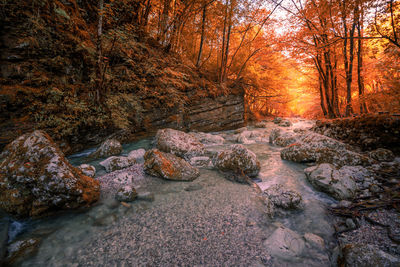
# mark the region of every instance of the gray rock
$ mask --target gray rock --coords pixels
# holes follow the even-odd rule
[[[94,166],[87,164],[82,164],[78,167],[77,168],[81,170],[83,174],[92,178],[94,178],[96,174],[96,170]]]
[[[344,261],[344,266],[353,267],[364,267],[368,266],[375,267],[396,267],[400,266],[400,259],[393,255],[387,253],[370,244],[349,244],[344,246],[342,250],[343,257]]]
[[[160,151],[172,154],[178,156],[187,160],[195,156],[202,156],[204,153],[204,145],[196,138],[192,135],[188,134],[184,132],[172,129],[163,129],[158,131],[155,137],[156,146]]]
[[[221,145],[225,143],[225,139],[222,136],[208,133],[198,132],[190,132],[192,133],[188,133],[193,136],[203,144],[206,145]]]
[[[282,120],[282,118],[280,117],[275,117],[273,121],[275,124],[279,124]]]
[[[242,172],[246,175],[252,177],[257,176],[260,170],[260,164],[256,156],[253,152],[246,148],[242,145],[231,145],[229,149],[219,153],[216,159],[215,165],[219,170],[223,171],[227,171]]]
[[[206,168],[210,169],[213,168],[213,164],[211,159],[210,158],[210,157],[205,156],[201,156],[199,157],[194,157],[190,159],[190,165],[200,168]]]
[[[200,174],[198,169],[192,166],[187,162],[183,159],[172,154],[162,152],[156,149],[153,149],[146,152],[145,156],[144,171],[148,174],[170,180],[187,181],[191,181],[197,178]]]
[[[137,196],[137,195],[136,191],[134,187],[129,185],[128,185],[121,187],[117,192],[115,197],[118,201],[125,202],[131,202],[135,200]]]
[[[292,126],[292,124],[289,120],[285,119],[282,119],[284,120],[280,120],[282,121],[278,123],[279,126],[284,127],[288,127]]]
[[[265,240],[264,245],[270,255],[279,258],[287,260],[293,260],[293,258],[299,257],[303,252],[305,248],[305,243],[303,239],[300,235],[293,231],[282,226],[277,228],[267,240]]]
[[[103,158],[118,155],[122,152],[122,147],[119,141],[115,139],[108,139],[104,141],[97,150],[88,156],[90,158]]]
[[[101,162],[99,164],[105,168],[107,172],[112,172],[114,171],[123,169],[128,167],[131,166],[136,163],[136,160],[132,157],[116,156],[112,156]]]
[[[146,153],[145,149],[136,149],[138,150],[134,150],[129,153],[127,157],[128,157],[128,159],[132,160],[132,159],[136,161],[138,163],[143,163],[144,161],[144,154]]]
[[[304,233],[304,238],[308,244],[312,247],[318,248],[320,249],[324,249],[325,245],[324,239],[319,236],[315,234],[311,233],[306,233],[305,235]]]
[[[302,198],[300,194],[292,190],[286,189],[285,189],[283,185],[279,184],[277,184],[272,186],[265,190],[264,189],[264,193],[269,201],[273,203],[275,207],[281,208],[284,209],[298,209],[300,206],[302,202]]]
[[[351,229],[355,229],[356,228],[356,224],[354,222],[351,218],[347,218],[345,222],[347,227]]]
[[[374,159],[381,162],[389,162],[394,160],[395,158],[395,156],[393,152],[387,149],[379,148],[375,150],[374,150],[369,153],[369,156]]]
[[[331,164],[324,163],[317,166],[311,167],[304,170],[308,180],[316,189],[324,192],[339,200],[353,198],[357,189],[357,186],[353,178],[350,176],[340,172]]]
[[[10,244],[9,243],[6,261],[7,265],[14,266],[20,265],[23,261],[29,257],[33,256],[38,249],[39,246],[41,241],[39,239],[35,238],[30,238],[26,239],[20,240],[15,241]]]

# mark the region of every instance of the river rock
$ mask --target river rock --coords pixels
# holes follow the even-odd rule
[[[270,187],[265,190],[264,191],[265,196],[269,199],[267,200],[271,202],[275,205],[273,206],[284,209],[295,209],[299,208],[302,202],[302,198],[300,194],[292,190],[286,189],[285,189],[283,185],[279,184],[277,184]]]
[[[214,134],[199,132],[192,132],[189,134],[193,136],[198,140],[203,144],[206,145],[221,145],[225,143],[225,139],[222,136]]]
[[[126,185],[118,189],[118,190],[115,197],[118,201],[125,202],[131,202],[135,200],[137,196],[137,193],[134,187],[130,185]]]
[[[335,167],[331,164],[324,163],[319,165],[308,168],[304,170],[308,180],[316,189],[326,193],[330,195],[336,199],[340,200],[353,198],[357,189],[358,189],[353,177],[343,172],[338,171]]]
[[[202,156],[200,157],[194,157],[190,159],[190,165],[200,168],[207,168],[209,169],[213,168],[213,164],[211,158],[206,156]]]
[[[173,154],[182,158],[189,159],[195,156],[199,156],[203,155],[204,151],[204,145],[196,138],[192,135],[188,134],[184,132],[172,129],[163,129],[158,131],[155,138],[157,149],[161,150],[160,151]]]
[[[95,167],[88,164],[80,164],[82,165],[78,166],[78,169],[82,171],[83,174],[92,178],[94,178],[96,174],[96,170]]]
[[[344,266],[353,267],[363,267],[367,266],[386,267],[394,267],[400,266],[400,258],[385,252],[372,245],[368,244],[348,244],[343,247],[342,251]]]
[[[112,172],[114,171],[123,169],[128,167],[131,166],[136,163],[136,160],[132,157],[116,156],[112,156],[101,162],[99,164],[105,168],[107,172]]]
[[[4,263],[4,259],[6,254],[7,249],[7,245],[9,237],[8,233],[10,224],[10,220],[0,211],[0,266],[2,266],[6,263]]]
[[[36,238],[29,238],[27,239],[15,241],[8,246],[8,249],[6,261],[7,265],[14,266],[20,265],[22,261],[34,255],[37,251],[40,244],[40,240]]]
[[[151,150],[147,151],[144,157],[145,158],[144,169],[145,172],[150,175],[165,178],[163,179],[182,181],[191,181],[197,178],[200,174],[198,169],[192,166],[187,162],[183,159],[172,154],[162,152],[156,149]]]
[[[389,162],[394,160],[395,158],[395,156],[393,152],[387,149],[379,148],[370,152],[369,151],[369,156],[374,159],[381,162]]]
[[[71,209],[89,205],[99,199],[100,191],[99,182],[85,175],[80,171],[69,163],[60,150],[46,133],[42,131],[35,131],[32,133],[23,135],[8,145],[6,147],[4,152],[5,158],[0,164],[0,208],[11,214],[21,217],[36,216],[40,216],[50,212],[62,209]]]
[[[122,147],[119,141],[115,139],[108,139],[104,141],[96,151],[89,155],[89,158],[102,158],[119,155],[122,151]]]
[[[288,127],[292,126],[292,124],[289,120],[285,119],[281,120],[278,124],[279,126],[284,127]]]
[[[293,260],[293,258],[299,257],[303,252],[305,248],[305,244],[304,240],[300,235],[293,231],[282,226],[276,229],[268,239],[264,241],[264,245],[271,256],[287,260]]]
[[[278,124],[282,121],[282,118],[280,117],[276,117],[273,119],[273,123]]]
[[[324,249],[325,245],[324,239],[321,237],[315,234],[311,233],[305,233],[304,236],[304,238],[308,244],[312,247],[314,247],[320,249]]]
[[[144,149],[136,149],[138,150],[134,150],[130,152],[129,152],[128,156],[127,156],[129,160],[135,160],[135,162],[139,163],[143,163],[144,161],[144,155],[146,152],[146,150]]]
[[[250,177],[254,177],[257,176],[260,170],[260,164],[256,156],[253,152],[243,146],[244,145],[237,144],[235,145],[231,145],[229,149],[221,152],[218,155],[215,162],[215,166],[222,171],[230,171],[239,172],[243,171],[244,174]]]

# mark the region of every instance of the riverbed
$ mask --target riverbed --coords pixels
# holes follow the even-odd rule
[[[240,184],[229,180],[215,169],[200,169],[201,176],[192,182],[176,182],[164,180],[144,174],[141,163],[119,172],[130,172],[134,174],[134,183],[138,192],[149,194],[154,197],[145,198],[126,204],[121,204],[115,200],[108,187],[103,185],[101,200],[93,207],[84,211],[64,214],[36,221],[14,222],[12,238],[19,238],[30,235],[40,239],[40,246],[36,254],[22,262],[21,266],[277,266],[329,266],[332,248],[336,245],[332,236],[334,232],[331,219],[325,208],[336,201],[322,193],[315,191],[307,181],[303,171],[306,165],[285,161],[280,158],[281,148],[268,143],[269,132],[278,126],[269,121],[263,128],[247,127],[246,131],[254,131],[258,137],[244,145],[256,154],[261,164],[261,171],[254,185]],[[274,184],[282,184],[286,188],[296,191],[302,196],[303,204],[302,209],[294,211],[281,211],[272,216],[267,212],[265,201],[260,192]],[[70,162],[75,165],[86,163],[96,166],[98,180],[102,181],[106,174],[97,161],[87,161],[86,156],[94,150],[87,150],[69,157]],[[226,142],[222,145],[208,147],[208,149],[219,151],[236,142],[234,137],[239,131],[226,131],[213,133],[224,137]],[[146,139],[135,143],[124,145],[123,155],[137,148],[148,149],[152,147],[152,139]],[[277,229],[288,229],[296,234],[301,240],[276,240]],[[290,129],[311,127],[312,122],[296,119]],[[305,236],[318,236],[324,241],[316,245],[306,241]]]

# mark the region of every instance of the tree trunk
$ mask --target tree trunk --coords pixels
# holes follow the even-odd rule
[[[361,38],[358,38],[358,46],[357,57],[358,61],[357,68],[358,83],[359,95],[359,100],[360,112],[361,114],[366,113],[368,113],[368,111],[365,100],[364,91],[364,87],[363,66],[363,48],[362,44],[363,30],[363,8],[361,5],[361,15],[357,25],[358,36]]]
[[[97,56],[96,77],[96,100],[99,104],[100,100],[102,91],[102,72],[103,66],[102,68],[103,63],[102,46],[103,21],[103,14],[104,0],[99,0],[98,5],[98,18],[97,37],[97,41],[96,48]]]
[[[200,45],[199,50],[198,56],[196,64],[197,69],[200,65],[201,58],[203,47],[205,31],[206,15],[207,6],[206,1],[207,0],[204,0],[203,6],[202,19],[201,37]]]

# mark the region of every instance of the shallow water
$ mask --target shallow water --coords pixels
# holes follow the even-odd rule
[[[280,160],[280,149],[265,142],[245,145],[256,154],[261,164],[259,188],[263,190],[274,184],[284,184],[286,188],[293,189],[302,195],[304,206],[301,211],[282,212],[273,218],[269,217],[259,191],[254,187],[228,181],[218,172],[214,170],[201,169],[201,176],[192,182],[173,182],[138,174],[135,180],[139,192],[150,192],[155,194],[154,202],[140,200],[130,203],[129,207],[121,205],[112,198],[103,198],[97,205],[86,211],[78,213],[68,213],[43,220],[29,223],[29,233],[42,237],[42,241],[37,255],[23,262],[22,266],[144,266],[174,266],[178,265],[187,266],[199,265],[206,266],[327,266],[329,259],[328,247],[333,246],[333,228],[324,208],[335,201],[321,193],[315,191],[308,183],[303,172],[305,165]],[[282,226],[286,227],[302,236],[306,233],[313,233],[323,238],[326,246],[317,248],[308,246],[301,254],[291,257],[273,256],[263,244],[277,228]],[[149,149],[152,141],[148,139],[124,146],[123,155],[134,149],[142,148]],[[85,157],[93,150],[89,150],[69,157],[72,164],[77,165],[85,162]],[[271,129],[275,127],[271,122],[266,128],[258,129],[248,128],[268,137]],[[308,127],[313,123],[306,121],[301,121],[294,124],[290,129]],[[225,134],[227,139],[233,139],[234,131],[229,131],[217,134]],[[219,151],[233,142],[209,148]],[[88,162],[99,169],[98,161]],[[104,170],[97,174],[102,175]]]

